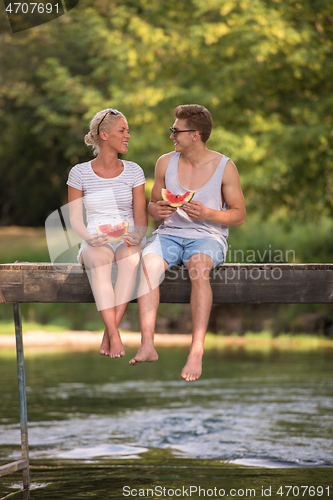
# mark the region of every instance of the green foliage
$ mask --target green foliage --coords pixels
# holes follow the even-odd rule
[[[167,128],[173,123],[173,109],[180,103],[201,103],[212,112],[215,127],[208,145],[232,157],[239,168],[248,208],[264,217],[284,208],[285,218],[332,215],[333,173],[332,90],[333,4],[324,0],[187,0],[119,0],[94,2],[82,0],[70,13],[42,26],[12,35],[6,25],[0,38],[0,90],[2,142],[0,147],[1,199],[1,224],[42,225],[48,214],[66,201],[66,178],[71,166],[92,156],[82,141],[95,111],[111,106],[122,110],[128,118],[132,136],[128,158],[138,162],[151,177],[157,157],[172,149]]]
[[[310,263],[331,262],[333,254],[333,222],[331,218],[322,216],[315,221],[311,220],[306,221],[301,224],[297,221],[284,220],[280,214],[279,218],[272,216],[263,221],[258,214],[250,214],[245,225],[230,228],[228,241],[229,246],[226,263],[236,262],[253,263],[267,262],[280,263]]]

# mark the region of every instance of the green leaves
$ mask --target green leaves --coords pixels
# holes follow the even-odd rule
[[[208,107],[214,119],[214,129],[208,146],[232,157],[239,169],[248,209],[265,215],[283,210],[284,216],[318,216],[323,212],[332,213],[333,170],[332,93],[333,4],[324,0],[298,2],[294,0],[124,0],[93,2],[82,0],[69,14],[42,26],[15,35],[3,34],[0,38],[0,64],[3,69],[0,78],[0,123],[3,134],[0,155],[2,213],[0,220],[4,223],[42,224],[49,212],[66,201],[66,180],[68,171],[74,163],[90,158],[90,152],[82,141],[95,111],[111,106],[121,110],[128,117],[131,133],[130,149],[127,157],[139,163],[150,178],[158,156],[173,149],[168,130],[173,121],[173,110],[180,103],[198,103]],[[34,195],[41,200],[36,208],[25,210],[31,201],[32,184]],[[43,195],[51,188],[53,197]],[[27,190],[26,177],[32,180]]]

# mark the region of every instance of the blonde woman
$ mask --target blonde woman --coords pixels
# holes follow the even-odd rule
[[[116,358],[124,356],[125,352],[118,329],[119,324],[133,293],[141,252],[144,246],[147,220],[144,185],[145,181],[144,173],[140,166],[133,162],[119,159],[118,155],[127,153],[130,136],[128,124],[124,115],[116,109],[105,109],[96,114],[90,124],[90,131],[85,137],[85,143],[92,147],[96,156],[93,160],[74,166],[70,171],[67,184],[71,224],[74,230],[83,240],[77,260],[86,267],[97,306],[101,314],[105,327],[103,338],[99,350],[100,354]],[[100,226],[110,225],[125,229],[121,239],[110,241],[110,237],[105,233],[100,234],[96,229]],[[118,269],[117,279],[114,288],[111,279],[111,269],[116,261]],[[87,224],[84,221],[83,208],[85,208]]]

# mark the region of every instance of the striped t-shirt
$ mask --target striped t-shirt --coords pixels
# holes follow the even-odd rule
[[[103,178],[97,175],[93,170],[91,166],[91,162],[87,162],[76,165],[70,170],[67,184],[72,187],[82,191],[83,195],[83,202],[86,212],[88,233],[92,234],[96,234],[96,227],[101,224],[110,224],[114,225],[125,221],[129,222],[129,230],[134,227],[133,204],[133,196],[132,189],[145,183],[145,177],[142,168],[137,164],[130,161],[122,160],[124,168],[123,172],[117,177],[109,179]]]

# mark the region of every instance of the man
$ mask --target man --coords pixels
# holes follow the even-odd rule
[[[143,252],[143,275],[147,278],[149,289],[139,297],[139,310],[142,338],[142,343],[136,355],[129,363],[133,365],[143,362],[156,361],[158,357],[153,341],[156,316],[159,303],[159,280],[167,268],[184,263],[188,269],[191,282],[191,308],[193,328],[192,341],[187,361],[181,373],[183,379],[190,381],[198,379],[202,371],[203,346],[212,304],[212,292],[209,278],[210,270],[226,259],[228,226],[237,226],[244,222],[246,213],[244,199],[236,167],[230,159],[220,153],[207,149],[206,144],[212,129],[212,119],[208,110],[200,105],[180,105],[175,110],[175,121],[171,130],[170,138],[174,141],[175,151],[164,155],[158,159],[155,169],[155,180],[148,209],[150,215],[156,220],[164,220],[155,233],[155,237],[150,240]],[[180,208],[172,208],[169,202],[162,200],[161,189],[165,188],[174,194],[184,194],[188,191],[195,193],[192,199]]]

